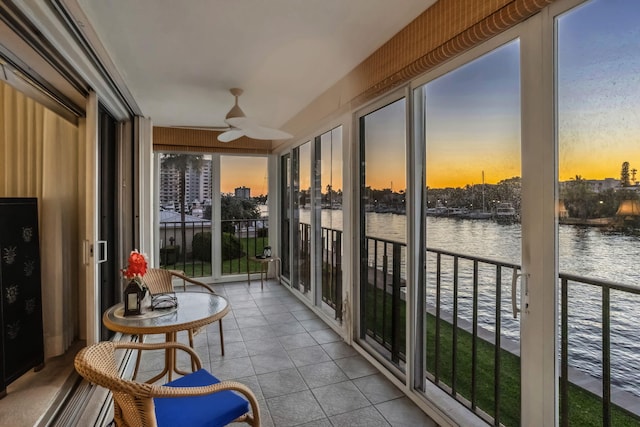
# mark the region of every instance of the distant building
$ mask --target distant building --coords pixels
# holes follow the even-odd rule
[[[191,167],[186,171],[185,188],[185,204],[190,207],[196,201],[212,199],[212,160],[203,159],[199,171]],[[167,167],[161,164],[160,171],[160,205],[165,209],[173,205],[173,210],[178,210],[180,182],[180,171],[174,167]]]
[[[586,179],[582,181],[594,192],[599,193],[608,190],[616,190],[621,188],[620,180],[615,178],[604,178],[606,179],[598,180]],[[567,185],[570,185],[576,181],[574,180],[569,180],[567,181],[563,181],[559,183],[561,191],[565,189]]]
[[[599,193],[607,190],[619,188],[620,186],[620,180],[613,178],[607,178],[600,180],[585,180],[590,186],[593,191]]]
[[[246,199],[250,199],[250,188],[243,186],[241,187],[235,188],[234,192],[236,198]]]

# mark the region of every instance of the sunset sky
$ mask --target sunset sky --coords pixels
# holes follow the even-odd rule
[[[579,175],[586,179],[619,178],[622,162],[629,161],[632,168],[640,168],[640,23],[640,0],[596,0],[568,12],[558,20],[558,90],[559,180],[564,181]],[[520,42],[516,40],[426,84],[427,185],[433,188],[455,187],[481,183],[483,170],[486,183],[496,183],[501,180],[521,175],[520,152]],[[376,188],[391,188],[395,191],[406,189],[405,124],[406,102],[402,100],[366,115],[366,185]],[[222,165],[222,193],[232,192],[234,188],[243,185],[250,187],[254,196],[267,192],[267,162],[265,158],[225,156]],[[301,182],[303,189],[309,186],[309,167],[305,163]],[[334,180],[341,181],[340,168],[334,167],[331,172]],[[308,145],[302,148],[302,158],[308,158]]]
[[[563,181],[579,175],[586,179],[619,178],[622,162],[627,161],[640,170],[640,23],[640,0],[598,0],[573,10],[558,19],[558,95],[559,179]],[[427,183],[431,188],[454,187],[481,183],[483,170],[487,184],[521,175],[520,154],[520,112],[519,41],[514,41],[427,84],[426,90]],[[389,188],[392,181],[394,190],[403,189],[405,185],[404,122],[405,108],[404,100],[367,115],[367,143],[365,156],[367,163],[367,184],[375,188]]]
[[[559,146],[560,180],[566,180],[578,174],[587,179],[619,178],[622,162],[629,161],[632,168],[640,168],[640,3],[636,0],[599,0],[587,4],[568,13],[559,19],[559,73]]]
[[[235,188],[245,186],[251,188],[251,196],[258,196],[264,194],[268,194],[268,173],[267,158],[263,157],[241,156],[243,157],[233,156],[221,156],[221,193],[233,193]]]
[[[427,185],[432,188],[455,187],[482,183],[482,171],[485,170],[485,183],[495,183],[502,179],[520,175],[520,113],[519,44],[516,40],[500,48],[427,84],[426,95]]]

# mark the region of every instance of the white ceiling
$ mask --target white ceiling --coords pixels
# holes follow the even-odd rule
[[[248,117],[266,126],[279,127],[352,69],[437,0],[94,0],[77,0],[90,22],[79,24],[92,26],[145,116],[150,117],[156,126],[224,126],[224,117],[233,104],[233,98],[227,90],[233,87],[243,88],[245,92],[240,98],[240,105]]]

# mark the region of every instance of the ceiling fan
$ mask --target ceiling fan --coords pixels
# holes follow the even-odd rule
[[[244,136],[255,139],[268,140],[279,140],[292,138],[291,134],[280,130],[267,127],[257,124],[247,117],[238,104],[238,98],[244,91],[238,88],[233,88],[229,91],[235,98],[235,104],[227,114],[224,121],[229,125],[230,128],[218,136],[218,140],[225,143],[230,142]]]

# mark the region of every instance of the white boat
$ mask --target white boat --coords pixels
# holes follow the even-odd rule
[[[485,208],[485,180],[484,171],[482,171],[482,210],[478,210],[478,209],[467,212],[464,216],[464,218],[468,219],[472,219],[483,220],[490,219],[494,216],[491,212],[487,212]]]
[[[469,212],[467,208],[449,208],[447,214],[449,217],[462,218],[466,217],[466,216]]]
[[[427,208],[426,211],[426,215],[429,216],[438,216],[436,217],[444,216],[448,216],[448,212],[449,212],[448,208],[443,205],[438,201],[437,206],[434,208]]]
[[[494,216],[491,212],[487,212],[480,210],[476,210],[469,212],[465,217],[465,218],[472,219],[490,219]]]
[[[500,203],[496,209],[495,216],[496,221],[500,223],[509,223],[514,222],[518,220],[517,213],[515,209],[511,203]]]

